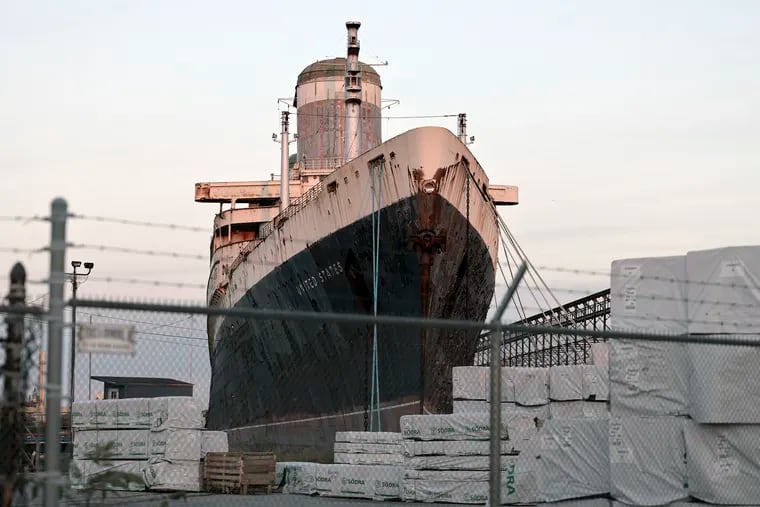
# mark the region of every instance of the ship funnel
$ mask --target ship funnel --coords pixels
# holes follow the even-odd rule
[[[347,31],[347,51],[345,81],[345,107],[346,115],[344,133],[344,164],[358,156],[361,142],[361,113],[362,91],[359,62],[358,58],[360,47],[358,37],[358,30],[361,25],[359,21],[347,21],[346,25]]]

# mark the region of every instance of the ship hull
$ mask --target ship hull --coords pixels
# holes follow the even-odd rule
[[[374,331],[371,326],[329,322],[255,321],[226,318],[220,323],[214,352],[208,423],[210,428],[227,430],[232,448],[242,450],[274,450],[280,459],[331,460],[335,431],[364,430],[367,426],[367,405],[370,399],[370,363]],[[380,209],[378,314],[484,320],[494,291],[494,269],[490,247],[463,213],[440,195],[414,195]],[[277,267],[246,291],[234,306],[240,308],[270,308],[324,312],[371,314],[374,299],[372,279],[372,215],[368,215],[316,242]],[[399,416],[410,413],[451,411],[451,366],[471,364],[478,333],[393,326],[378,326],[379,383],[382,431],[399,431]],[[433,209],[439,237],[446,239],[427,253],[415,244],[420,219]]]

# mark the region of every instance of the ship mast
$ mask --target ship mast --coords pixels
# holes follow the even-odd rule
[[[345,106],[346,116],[345,120],[344,157],[344,164],[358,156],[359,152],[361,134],[360,130],[361,118],[362,89],[358,56],[360,48],[358,37],[358,30],[361,25],[359,21],[347,21],[346,25],[348,34],[345,82]]]
[[[289,111],[282,111],[282,127],[280,143],[281,143],[281,161],[280,184],[280,212],[282,213],[289,205],[289,142],[288,138],[289,134]]]

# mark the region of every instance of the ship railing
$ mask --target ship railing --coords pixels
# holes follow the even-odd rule
[[[340,157],[329,157],[331,158],[310,159],[306,159],[301,161],[301,165],[303,169],[307,171],[312,170],[333,170],[338,168],[342,165],[342,161]]]
[[[274,218],[274,220],[263,225],[260,230],[258,239],[263,240],[273,232],[275,223],[279,223],[291,217],[297,213],[318,196],[322,190],[322,184],[320,181],[297,198],[293,199],[288,207]]]

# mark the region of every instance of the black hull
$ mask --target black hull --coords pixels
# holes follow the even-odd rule
[[[371,326],[300,322],[250,321],[228,318],[222,322],[213,356],[208,428],[229,430],[232,450],[274,450],[280,459],[307,459],[330,462],[335,430],[365,430],[365,409],[369,399],[371,345],[373,333]],[[483,321],[493,294],[495,269],[486,243],[457,209],[438,195],[418,195],[386,207],[381,211],[378,313],[383,315],[428,316]],[[373,302],[372,279],[372,224],[370,215],[318,241],[307,244],[305,249],[273,270],[247,291],[235,306],[241,308],[270,308],[324,312],[371,313]],[[399,431],[398,417],[406,413],[421,413],[420,398],[424,399],[424,409],[433,412],[451,411],[451,366],[471,364],[478,334],[444,330],[419,331],[408,327],[381,326],[378,330],[381,403],[384,407],[382,431]],[[445,246],[431,251],[431,267],[425,268],[425,255],[409,239],[421,232],[420,222],[431,216],[436,217],[433,232],[446,240]],[[465,259],[466,229],[469,228],[469,263]]]

